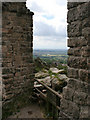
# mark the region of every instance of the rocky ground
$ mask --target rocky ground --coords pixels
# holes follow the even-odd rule
[[[20,110],[19,112],[15,113],[9,117],[10,119],[15,118],[29,118],[27,119],[32,118],[44,118],[44,115],[41,109],[40,110],[40,105],[38,103],[34,103],[36,104],[33,104]]]
[[[60,92],[61,93],[63,89],[63,87],[65,87],[66,86],[68,81],[68,77],[64,74],[64,69],[59,70],[59,69],[53,67],[48,70],[46,69],[43,69],[35,74],[35,79],[37,79],[42,82],[45,83],[45,84],[58,92]],[[34,82],[34,86],[38,86],[39,84],[36,82]]]

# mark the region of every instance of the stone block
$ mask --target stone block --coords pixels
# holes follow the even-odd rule
[[[90,106],[82,106],[81,109],[80,114],[80,118],[85,118],[83,119],[87,118],[86,119],[89,118],[90,118]]]
[[[89,17],[83,20],[82,23],[82,28],[89,27],[90,27],[90,15]]]
[[[4,98],[6,101],[10,100],[15,96],[12,94],[8,95],[5,95]]]
[[[87,98],[87,105],[90,106],[90,93]]]
[[[68,105],[68,100],[67,100],[63,98],[61,100],[61,110],[66,113],[67,113],[68,109],[69,105],[68,107],[69,103]]]
[[[62,98],[61,105],[61,111],[62,111],[66,114],[71,118],[78,118],[79,116],[79,107],[77,106],[78,105],[70,101],[63,99]]]
[[[70,56],[68,58],[68,66],[74,68],[84,69],[87,68],[87,58],[82,57],[78,57]]]
[[[89,35],[86,37],[87,41],[87,45],[90,46],[90,35]]]
[[[87,47],[82,47],[81,50],[82,51],[81,54],[83,57],[89,57],[90,55],[90,46],[85,46]]]
[[[78,7],[73,8],[68,11],[68,21],[67,19],[68,23],[79,20],[84,20],[82,19],[88,18],[88,17],[90,13],[89,14],[90,8],[89,6],[90,4],[88,1],[87,3],[83,3],[83,4],[76,6]],[[71,2],[71,4],[72,4],[72,3]],[[77,13],[78,13],[78,14],[77,15]]]
[[[74,51],[74,50],[75,49],[71,48],[69,49],[68,50],[68,55],[73,55]]]
[[[13,68],[6,68],[8,67],[4,68],[6,67],[2,68],[2,74],[9,74],[13,73]]]
[[[9,84],[13,85],[13,78],[10,78],[6,79],[2,79],[4,85],[5,83],[5,85]]]
[[[90,71],[81,69],[79,71],[79,76],[80,80],[85,82],[90,83],[89,79]]]
[[[73,98],[73,102],[77,103],[75,104],[84,105],[88,105],[87,100],[88,93],[80,92],[79,93],[78,91],[74,93]]]
[[[63,98],[71,101],[73,100],[73,96],[74,92],[73,89],[69,88],[67,86],[63,88]]]
[[[81,47],[76,47],[78,48],[72,48],[68,49],[68,55],[79,56],[81,56]]]
[[[90,27],[84,27],[86,28],[82,29],[82,35],[86,37],[90,36]]]
[[[77,106],[78,105],[72,102],[69,103],[68,115],[72,116],[72,118],[78,118],[79,116],[79,107]]]
[[[87,61],[88,70],[90,70],[90,58],[88,56]]]
[[[83,4],[83,2],[68,2],[68,9],[70,9],[76,7],[81,4]],[[68,1],[69,1],[70,0],[68,0]]]
[[[67,74],[69,78],[78,78],[79,77],[78,73],[78,69],[68,67]]]
[[[88,84],[84,82],[80,81],[79,80],[79,79],[70,78],[67,85],[69,87],[76,91],[81,92],[89,93],[88,92]]]
[[[74,21],[76,22],[72,22],[71,24],[68,24],[67,29],[68,33],[68,37],[78,37],[82,35],[82,25],[80,21]]]

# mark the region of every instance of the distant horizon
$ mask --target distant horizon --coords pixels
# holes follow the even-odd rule
[[[32,49],[35,50],[68,50],[68,48],[66,49],[53,49],[55,48],[51,49],[46,49],[48,48],[44,49]]]

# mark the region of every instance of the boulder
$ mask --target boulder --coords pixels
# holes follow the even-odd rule
[[[52,73],[56,73],[56,74],[60,73],[61,74],[65,72],[65,70],[63,69],[59,70],[58,68],[50,68],[50,70]]]
[[[49,75],[48,72],[43,71],[45,72],[41,71],[35,74],[35,78],[44,78],[48,76]]]
[[[69,81],[69,78],[64,74],[61,73],[65,70],[61,69],[63,70],[60,70],[56,68],[50,68],[49,71],[45,69],[43,69],[43,70],[38,72],[38,73],[35,74],[35,78],[42,82],[48,86],[53,87],[51,88],[61,93],[63,89],[63,87],[65,87],[66,86],[68,81]],[[41,87],[38,85],[40,84],[36,82],[36,83],[33,84],[37,87]]]
[[[63,81],[68,82],[69,80],[69,78],[64,74],[59,74],[58,76],[61,81]]]
[[[57,77],[55,76],[53,77],[52,82],[52,87],[54,90],[62,92],[63,87],[65,87],[66,86],[69,79],[68,78],[66,75],[62,75],[60,73]]]
[[[48,86],[51,86],[51,80],[52,80],[50,76],[48,76],[42,79],[37,79],[40,81],[44,83]]]

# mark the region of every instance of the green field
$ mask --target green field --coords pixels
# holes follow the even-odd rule
[[[67,59],[68,55],[67,54],[67,50],[34,50],[33,53],[34,59],[38,57],[43,60],[49,64],[51,64],[55,63],[59,65],[60,64],[67,64]]]

